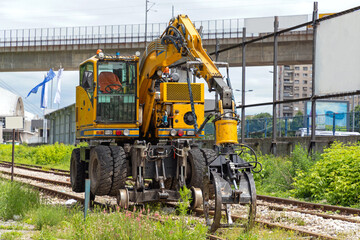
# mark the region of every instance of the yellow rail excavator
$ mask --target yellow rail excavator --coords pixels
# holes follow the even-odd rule
[[[205,218],[212,231],[220,227],[232,225],[231,204],[243,205],[247,215],[246,226],[251,227],[254,221],[256,212],[256,192],[252,172],[257,165],[256,161],[245,161],[237,149],[244,146],[237,141],[237,126],[239,122],[228,74],[228,63],[214,63],[203,48],[200,35],[186,14],[172,19],[162,35],[148,44],[141,58],[139,53],[132,56],[109,55],[100,50],[92,57],[80,64],[80,80],[76,90],[76,136],[78,140],[89,142],[88,146],[74,149],[71,158],[71,184],[74,192],[85,192],[85,178],[89,178],[91,182],[90,188],[92,197],[106,195],[116,196],[118,205],[126,208],[130,203],[163,202],[179,201],[180,197],[179,191],[184,185],[192,191],[192,209],[203,205]],[[189,74],[205,80],[209,91],[215,91],[218,97],[215,116],[204,117],[204,84],[191,82]],[[216,150],[201,148],[193,141],[204,136],[204,126],[210,119],[214,122],[216,134]],[[218,67],[227,67],[227,76],[225,81]],[[186,81],[180,81],[179,66],[186,75]],[[134,183],[129,185],[129,178]],[[222,217],[224,210],[227,217]]]

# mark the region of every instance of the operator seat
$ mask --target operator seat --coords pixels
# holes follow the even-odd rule
[[[119,90],[120,92],[122,84],[120,82],[118,76],[111,72],[101,72],[98,78],[100,90],[103,93],[110,93],[105,90],[106,86],[111,85],[110,88],[114,90]],[[116,84],[120,86],[117,86],[111,84]],[[108,89],[109,91],[109,88]]]

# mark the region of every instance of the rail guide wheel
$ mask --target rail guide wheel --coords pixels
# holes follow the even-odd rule
[[[129,194],[128,189],[124,188],[126,189],[120,189],[118,190],[116,198],[117,198],[117,204],[120,206],[118,207],[124,208],[128,208],[129,206]]]
[[[220,176],[218,172],[211,172],[211,181],[214,187],[215,195],[215,199],[211,200],[204,198],[204,213],[207,223],[210,227],[210,232],[215,232],[218,228],[233,227],[243,227],[245,231],[250,230],[254,225],[256,213],[256,192],[254,179],[250,171],[243,171],[241,174],[240,183],[237,190],[235,189],[233,184],[231,184]],[[236,212],[240,211],[241,220],[235,224],[233,221],[231,215],[231,206],[236,204],[239,206]]]

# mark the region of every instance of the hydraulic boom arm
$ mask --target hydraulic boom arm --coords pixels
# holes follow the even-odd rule
[[[227,117],[231,119],[226,122],[219,122],[218,127],[225,126],[222,130],[233,132],[236,128],[236,123],[232,122],[234,115],[234,104],[232,100],[232,90],[224,81],[221,74],[215,64],[207,54],[202,45],[201,37],[190,20],[187,15],[180,15],[170,21],[168,26],[160,38],[150,43],[147,47],[143,57],[140,63],[140,104],[144,105],[144,110],[143,114],[144,118],[141,130],[144,137],[147,132],[150,124],[153,108],[155,96],[155,82],[161,75],[164,68],[184,58],[191,63],[197,77],[202,77],[207,83],[210,91],[215,91],[220,95],[220,100],[218,104],[220,116],[219,120],[223,120]],[[225,139],[217,134],[217,138],[221,139],[216,143],[237,143],[237,136],[230,139]],[[217,132],[221,130],[217,128]],[[221,135],[225,135],[224,131]]]

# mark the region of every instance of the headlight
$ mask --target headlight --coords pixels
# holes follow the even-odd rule
[[[125,129],[123,132],[124,135],[127,136],[128,136],[130,132],[129,129]]]
[[[175,135],[176,137],[177,131],[174,129],[173,129],[170,131],[170,135],[174,137]]]

